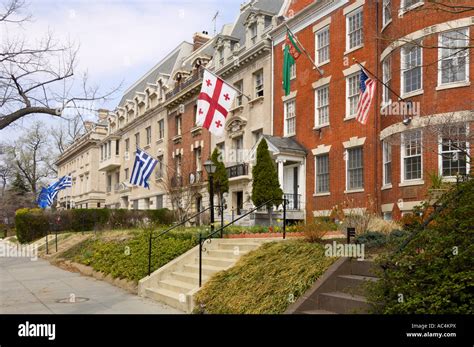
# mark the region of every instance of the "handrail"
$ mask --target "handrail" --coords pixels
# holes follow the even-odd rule
[[[169,228],[157,235],[157,236],[153,237],[153,230],[150,231],[148,253],[149,253],[148,258],[148,275],[152,274],[151,273],[151,267],[152,247],[152,240],[156,239],[176,228],[183,225],[193,219],[210,209],[210,207],[207,207],[183,221]]]
[[[199,235],[199,288],[202,284],[202,257],[203,245],[206,240],[210,240],[214,235],[220,232],[222,238],[222,232],[224,229],[257,210],[267,205],[272,202],[279,201],[283,201],[283,240],[286,236],[286,205],[287,199],[283,198],[279,198],[275,199],[271,199],[267,201],[259,206],[255,207],[247,212],[236,219],[227,224],[222,226],[218,229],[204,237],[203,238],[201,232]]]

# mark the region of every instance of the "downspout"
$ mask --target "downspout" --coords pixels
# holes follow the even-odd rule
[[[381,211],[381,191],[379,188],[379,164],[378,160],[380,145],[379,140],[380,136],[379,135],[380,131],[381,119],[378,112],[380,108],[379,97],[381,88],[378,92],[377,90],[374,106],[374,114],[375,120],[374,133],[375,131],[374,138],[375,143],[374,154],[374,169],[375,173],[374,182],[374,192],[375,192],[374,196],[375,212],[380,215]],[[379,34],[379,2],[375,0],[375,10],[376,14],[375,27],[376,34],[375,38],[376,42],[375,57],[375,62],[376,66],[375,73],[380,76],[379,63],[380,52],[379,41],[376,36]]]
[[[271,116],[270,133],[273,137],[273,131],[274,125],[273,127],[274,115],[274,87],[274,42],[273,38],[269,35],[269,39],[271,44],[271,72],[271,98],[270,102],[271,106]]]

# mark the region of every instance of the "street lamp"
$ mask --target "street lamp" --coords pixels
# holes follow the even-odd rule
[[[214,190],[213,175],[216,171],[216,166],[213,161],[209,160],[208,160],[204,163],[204,167],[209,176],[210,194],[210,216],[211,230],[211,234],[214,230]]]

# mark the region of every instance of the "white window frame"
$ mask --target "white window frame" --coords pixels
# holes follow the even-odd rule
[[[329,152],[325,152],[327,153],[322,153],[314,156],[315,170],[315,177],[314,175],[315,183],[314,190],[316,196],[321,195],[329,195],[330,193],[330,161]],[[324,191],[318,191],[318,162],[318,158],[322,158],[320,157],[327,157],[327,165],[328,169],[327,173],[328,181],[328,189]]]
[[[292,80],[296,78],[297,68],[296,69],[297,65],[295,60],[295,63],[291,65],[290,70],[290,80]]]
[[[347,193],[356,192],[360,192],[364,191],[365,187],[364,157],[364,146],[356,146],[352,147],[346,148],[344,153],[345,157],[345,181],[346,191]],[[349,188],[349,151],[353,150],[357,150],[355,149],[361,149],[362,153],[362,187],[353,188]]]
[[[393,17],[392,10],[392,1],[390,0],[383,0],[382,5],[382,30],[389,24],[392,22],[392,15]],[[386,15],[388,12],[389,16],[388,20],[386,20]]]
[[[292,136],[296,134],[296,99],[292,99],[285,102],[284,103],[284,136]],[[289,118],[288,117],[288,106],[293,103],[293,116]],[[288,123],[289,125],[289,120],[290,120],[294,121],[293,132],[289,132]]]
[[[418,0],[418,2],[413,4],[408,7],[406,7],[406,0],[401,0],[400,2],[399,17],[403,17],[403,15],[407,12],[415,9],[424,5],[424,1],[422,0]]]
[[[158,121],[158,138],[159,140],[164,139],[165,135],[165,128],[164,119],[162,119]]]
[[[470,76],[469,72],[470,72],[469,60],[470,52],[469,48],[465,50],[464,56],[466,60],[465,65],[465,70],[466,76],[465,80],[452,82],[448,82],[442,83],[442,64],[443,60],[447,60],[442,58],[442,53],[444,48],[442,48],[443,43],[442,42],[442,38],[444,34],[448,34],[454,32],[459,32],[463,31],[466,36],[466,47],[470,46],[469,45],[469,40],[470,34],[469,27],[464,28],[460,28],[453,30],[442,32],[438,34],[438,78],[437,87],[447,87],[452,86],[452,87],[470,85]]]
[[[238,80],[234,85],[235,88],[241,92],[237,94],[235,99],[236,101],[236,107],[239,107],[243,105],[243,80]]]
[[[408,131],[401,134],[401,142],[400,151],[401,161],[400,168],[401,166],[400,175],[400,182],[404,183],[407,182],[416,182],[423,181],[423,142],[423,131],[420,129],[416,129],[414,130]],[[420,156],[420,178],[405,179],[405,158],[413,157]],[[418,131],[420,134],[420,152],[418,155],[414,155],[406,156],[405,151],[406,153],[406,137],[408,134],[417,133]]]
[[[364,46],[364,32],[363,27],[364,29],[363,14],[363,6],[360,6],[360,7],[351,12],[346,15],[346,51],[345,53],[351,52],[360,48]],[[350,39],[349,24],[350,18],[360,14],[361,16],[361,27],[357,30],[361,30],[361,43],[352,47],[350,47]]]
[[[391,98],[390,97],[390,89],[385,86],[386,85],[391,86],[392,76],[392,59],[391,55],[387,55],[382,62],[382,81],[385,85],[382,86],[382,108],[387,106],[391,104],[392,102]]]
[[[346,77],[346,105],[345,120],[354,119],[356,116],[357,112],[357,105],[360,95],[360,86],[359,88],[360,75],[361,71],[358,71]],[[357,88],[356,87],[357,92],[356,94],[350,95],[349,96],[350,86],[350,82],[351,78],[355,78],[356,82]],[[357,100],[355,109],[355,113],[351,114],[350,109],[350,98],[355,97],[357,93]]]
[[[150,145],[152,141],[152,131],[151,126],[147,126],[145,130],[146,134],[146,145]]]
[[[392,186],[393,174],[393,167],[392,163],[393,159],[392,146],[389,142],[383,140],[382,145],[382,149],[383,161],[382,165],[383,171],[383,182],[382,186],[385,188],[391,187]],[[387,167],[389,163],[390,165],[390,180],[391,181],[387,182]]]
[[[255,93],[255,98],[262,97],[264,96],[264,76],[263,69],[261,69],[253,74],[254,79]],[[261,79],[260,84],[259,82],[259,75]],[[261,91],[262,95],[260,96],[258,95]]]
[[[258,31],[258,27],[256,22],[255,22],[249,25],[249,34],[250,42],[253,46],[254,45],[257,43]]]
[[[315,128],[319,128],[331,125],[330,124],[330,95],[329,84],[326,84],[322,86],[317,88],[314,92],[315,102]],[[320,120],[320,112],[323,107],[327,107],[327,122],[321,123]],[[323,90],[327,90],[326,103],[325,105],[320,105],[319,100],[320,102],[319,93]]]
[[[405,51],[411,47],[408,43],[401,48],[400,59],[400,93],[402,97],[406,97],[411,96],[418,95],[423,93],[423,49],[421,45],[412,45],[420,50],[420,66],[416,66],[420,68],[420,88],[409,92],[405,92],[405,84],[404,80],[405,72],[410,69],[405,69],[406,62]]]
[[[441,133],[438,138],[438,174],[449,181],[455,181],[456,177],[457,176],[444,176],[443,173],[443,153],[456,153],[454,152],[462,153],[462,151],[461,150],[457,150],[443,151],[442,148],[442,142],[443,136]],[[469,126],[467,125],[459,125],[458,128],[465,127],[466,137],[465,145],[466,149],[466,151],[468,154],[470,153],[469,148],[469,141],[466,140],[469,138]],[[467,155],[465,159],[466,161],[466,174],[469,174],[470,170],[470,163],[469,158]]]
[[[330,25],[326,25],[326,26],[316,32],[315,33],[315,61],[317,66],[321,66],[330,62]],[[325,34],[327,31],[327,45],[320,47],[319,48],[320,39],[320,35]],[[320,56],[320,51],[323,49],[327,49],[328,53],[327,55],[327,59],[323,61],[319,62]]]

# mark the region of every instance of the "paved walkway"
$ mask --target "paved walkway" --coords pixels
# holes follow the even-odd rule
[[[63,270],[52,265],[48,262],[38,258],[35,262],[28,258],[12,258],[0,257],[0,314],[133,314],[174,314],[182,312],[163,304],[131,294],[119,288],[93,278]],[[75,298],[75,303],[71,303],[71,298]]]

